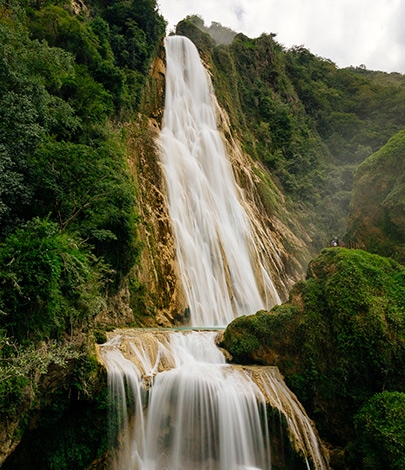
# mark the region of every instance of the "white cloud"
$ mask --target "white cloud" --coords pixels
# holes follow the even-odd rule
[[[257,37],[262,33],[276,33],[278,41],[287,48],[296,45],[303,45],[316,55],[330,59],[341,67],[364,64],[370,69],[377,70],[405,72],[405,3],[401,0],[332,0],[245,0],[159,0],[161,14],[168,20],[170,29],[187,15],[198,14],[204,18],[206,24],[216,21],[250,37]]]

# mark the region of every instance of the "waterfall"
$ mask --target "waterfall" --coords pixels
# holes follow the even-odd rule
[[[179,36],[166,37],[166,91],[163,129],[160,134],[160,143],[171,217],[173,223],[178,261],[190,311],[190,320],[192,326],[225,326],[237,316],[254,313],[261,309],[269,309],[281,300],[257,252],[252,225],[242,205],[243,191],[238,187],[221,138],[216,126],[216,108],[209,77],[201,62],[197,49],[189,39]]]
[[[269,406],[280,414],[280,422],[287,423],[289,438],[296,453],[306,459],[308,469],[322,470],[329,468],[310,421],[296,398],[285,385],[277,368],[227,365],[223,352],[214,344],[218,331],[191,331],[175,332],[125,329],[109,333],[107,343],[98,346],[100,360],[107,369],[111,403],[110,428],[112,442],[110,469],[119,470],[271,470],[273,441],[267,418]],[[217,327],[226,325],[236,317],[269,308],[281,302],[265,264],[257,248],[255,227],[244,208],[243,192],[237,184],[216,124],[215,103],[208,74],[202,65],[196,48],[187,38],[174,36],[166,39],[167,66],[164,126],[160,134],[160,147],[181,275],[189,306],[191,324],[195,327]]]
[[[328,468],[308,417],[296,398],[285,385],[276,367],[232,366],[226,363],[224,355],[215,345],[216,332],[175,332],[136,330],[127,329],[116,332],[107,343],[99,347],[101,357],[109,372],[110,389],[114,400],[113,423],[120,431],[111,465],[111,470],[266,470],[271,468],[271,441],[266,416],[266,403],[278,410],[288,424],[291,437],[297,453],[307,456],[307,467],[321,470]]]

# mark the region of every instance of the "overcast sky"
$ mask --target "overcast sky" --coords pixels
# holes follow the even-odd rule
[[[277,33],[276,40],[287,48],[296,45],[302,45],[318,56],[332,60],[339,67],[365,65],[368,69],[405,73],[405,0],[219,0],[158,0],[161,13],[169,23],[168,33],[181,20],[188,15],[197,14],[203,17],[208,27],[213,20],[238,32],[242,32],[253,39],[264,33]]]

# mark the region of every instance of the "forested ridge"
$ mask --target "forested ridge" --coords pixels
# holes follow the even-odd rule
[[[293,205],[295,213],[310,213],[309,221],[315,225],[312,234],[315,252],[324,246],[328,237],[344,235],[354,175],[358,165],[384,145],[395,134],[405,127],[405,77],[398,73],[371,71],[362,66],[339,69],[330,59],[318,57],[302,46],[287,49],[278,43],[275,34],[264,34],[254,40],[236,32],[230,45],[218,44],[205,33],[209,30],[199,16],[190,16],[177,26],[177,30],[193,39],[211,67],[215,89],[219,100],[226,109],[248,154],[263,162],[275,182]],[[228,29],[213,23],[214,29],[229,35]],[[277,210],[275,202],[272,210]]]
[[[107,446],[105,378],[94,354],[94,342],[104,340],[103,330],[94,320],[125,279],[132,275],[132,303],[144,311],[141,284],[134,273],[143,248],[138,232],[140,220],[137,185],[128,163],[129,128],[142,112],[150,66],[165,34],[166,25],[155,0],[78,1],[50,0],[0,0],[0,417],[1,463],[22,439],[25,446],[16,460],[7,459],[3,468],[15,468],[26,453],[34,455],[36,468],[83,469],[103,456]],[[309,250],[315,256],[333,235],[360,243],[362,247],[403,262],[402,207],[403,193],[402,136],[405,125],[405,76],[367,70],[364,66],[339,69],[328,59],[318,57],[302,46],[286,50],[272,34],[252,39],[216,24],[207,29],[200,17],[189,17],[178,25],[178,33],[191,37],[209,66],[218,100],[229,115],[232,130],[242,143],[246,153],[264,165],[259,190],[265,207],[283,217],[284,208],[270,188],[275,185],[283,194],[289,212],[308,228]],[[378,243],[367,246],[367,236],[359,237],[346,225],[356,172],[361,163],[357,179],[371,191],[373,170],[386,171],[374,163],[387,155],[396,155],[391,170],[392,191],[382,213]],[[307,382],[294,370],[297,390],[305,397],[311,385],[308,372],[301,372]],[[356,219],[356,201],[354,197],[351,219],[365,232],[371,229]],[[366,450],[374,437],[369,439],[366,431],[358,438]],[[396,362],[404,340],[401,335],[395,339]],[[358,423],[367,418],[373,402],[356,417]],[[373,207],[372,194],[363,195],[361,203]],[[217,44],[206,32],[219,39],[224,36],[229,44]],[[402,267],[393,267],[394,272],[403,280]],[[395,317],[396,324],[403,329],[403,320]],[[401,296],[400,281],[393,288]],[[398,300],[398,312],[403,310],[402,300]],[[308,299],[316,295],[306,288]]]

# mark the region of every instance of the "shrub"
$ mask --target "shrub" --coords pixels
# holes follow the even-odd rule
[[[357,454],[357,465],[365,470],[377,470],[383,468],[387,470],[400,470],[405,468],[405,394],[398,392],[391,392],[386,391],[375,395],[361,408],[355,419],[356,428],[358,436],[352,452]]]
[[[0,287],[0,326],[20,342],[25,340],[38,341],[50,337],[57,338],[68,328],[74,328],[97,313],[102,303],[100,292],[101,265],[96,263],[93,256],[80,249],[76,240],[58,229],[57,225],[47,220],[34,219],[6,239],[5,243],[0,245]]]

